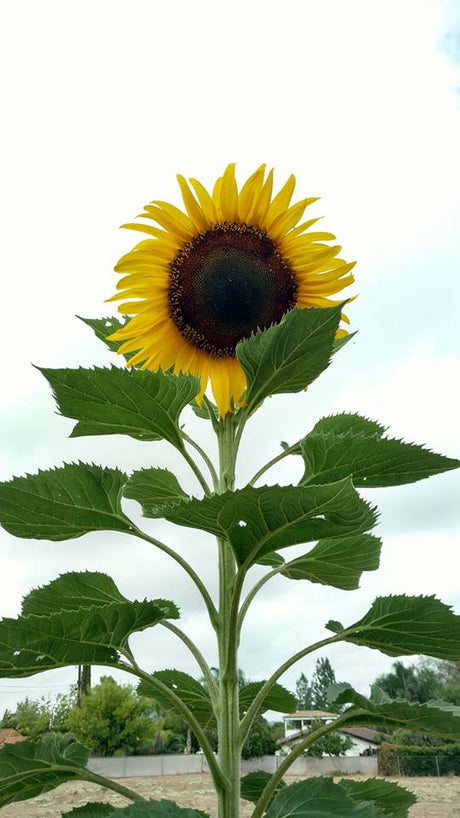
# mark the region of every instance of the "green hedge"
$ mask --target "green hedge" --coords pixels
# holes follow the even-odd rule
[[[429,776],[460,775],[460,743],[439,744],[431,746],[409,745],[391,745],[384,743],[379,751],[379,772],[384,775]]]

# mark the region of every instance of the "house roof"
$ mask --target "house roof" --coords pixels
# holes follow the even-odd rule
[[[368,742],[376,745],[380,743],[381,732],[367,727],[356,726],[358,727],[342,727],[337,729],[337,731]],[[309,731],[307,730],[302,730],[288,736],[280,738],[278,741],[278,745],[286,744],[306,736]]]
[[[302,719],[337,718],[338,714],[320,710],[300,710],[293,713],[284,716],[284,719]]]
[[[6,744],[13,744],[28,740],[25,737],[17,733],[14,729],[8,728],[2,728],[0,731],[0,747]]]
[[[340,728],[340,731],[349,735],[369,742],[378,744],[382,735],[381,731],[378,731],[371,728],[358,726],[356,727],[344,727]]]

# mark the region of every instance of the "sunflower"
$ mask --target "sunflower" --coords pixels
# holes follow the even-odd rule
[[[144,369],[180,372],[198,376],[201,384],[200,400],[210,380],[216,404],[222,417],[242,404],[247,380],[235,354],[237,344],[257,330],[269,327],[294,307],[329,307],[339,303],[326,297],[345,289],[354,280],[351,271],[353,264],[336,257],[342,248],[327,243],[335,238],[332,233],[309,231],[318,218],[301,222],[305,209],[318,199],[309,197],[291,205],[296,180],[292,174],[277,194],[273,196],[273,170],[266,174],[264,164],[251,175],[239,191],[235,178],[235,164],[230,164],[215,184],[212,194],[196,179],[178,178],[186,212],[166,202],[155,201],[145,207],[139,218],[149,219],[156,224],[130,223],[122,226],[149,235],[118,261],[115,270],[123,275],[117,286],[119,292],[109,300],[129,299],[119,306],[120,313],[134,317],[108,338],[121,342],[119,353],[132,353],[128,366],[139,364]]]

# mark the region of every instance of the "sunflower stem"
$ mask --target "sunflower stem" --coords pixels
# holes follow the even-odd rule
[[[185,632],[167,620],[164,620],[159,623],[168,630],[175,634],[189,649],[196,660],[202,672],[203,677],[206,682],[213,707],[214,714],[217,716],[218,708],[218,692],[216,682],[210,668],[201,652],[195,644]]]
[[[306,750],[320,739],[347,723],[346,715],[338,718],[334,721],[315,730],[310,732],[302,741],[295,745],[271,777],[258,800],[255,808],[252,814],[252,818],[262,818],[279,783],[290,767]],[[362,715],[365,715],[366,711],[362,710]]]
[[[295,453],[295,450],[298,445],[298,442],[290,447],[284,450],[278,455],[273,458],[261,468],[258,471],[248,483],[247,485],[252,487],[262,475],[277,463],[286,457],[290,455]]]
[[[224,776],[229,783],[228,789],[218,794],[218,818],[240,818],[240,765],[241,745],[239,739],[239,695],[237,665],[237,643],[232,637],[231,616],[235,580],[237,568],[235,558],[230,544],[227,540],[219,539],[219,621],[218,636],[219,658],[219,695],[218,740],[219,763]],[[218,437],[219,447],[219,493],[234,490],[237,449],[236,434],[238,427],[234,415],[228,415],[220,420]]]
[[[179,449],[179,450],[186,461],[195,475],[203,490],[206,496],[211,496],[211,491],[209,486],[200,469],[190,454],[185,448],[185,446]],[[182,432],[182,438],[184,435]]]
[[[211,460],[204,449],[192,438],[182,430],[182,435],[183,439],[193,446],[200,455],[206,464],[210,472],[213,483],[214,489],[217,490],[219,479],[217,473]]]
[[[215,606],[205,585],[199,576],[188,562],[172,549],[159,540],[150,536],[133,524],[133,534],[153,545],[176,561],[186,572],[191,578],[201,595],[207,608],[212,626],[217,630],[218,622],[218,613]]]

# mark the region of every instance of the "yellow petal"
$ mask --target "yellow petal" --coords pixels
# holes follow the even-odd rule
[[[210,222],[217,222],[217,211],[211,196],[204,186],[197,180],[191,177],[190,182],[195,191],[196,195],[205,215]]]
[[[235,176],[235,163],[231,163],[227,167],[223,175],[220,191],[220,208],[223,220],[231,222],[235,220],[238,213],[238,191]]]
[[[254,206],[250,218],[250,223],[258,226],[263,227],[269,209],[273,186],[273,168],[269,173],[259,196],[255,198]]]
[[[285,184],[273,199],[268,212],[267,221],[268,224],[272,223],[275,217],[288,208],[295,188],[296,181],[294,175],[291,175]]]
[[[280,238],[295,226],[304,213],[306,207],[318,200],[315,198],[309,198],[301,201],[294,205],[284,212],[278,215],[269,226],[269,232],[272,238],[276,240]]]
[[[199,231],[205,230],[209,225],[209,220],[193,195],[189,187],[185,178],[181,175],[177,173],[177,177],[185,207],[190,217]]]
[[[262,189],[266,165],[262,164],[248,179],[243,186],[239,195],[238,215],[241,221],[248,221],[248,220],[253,208],[254,202]]]

